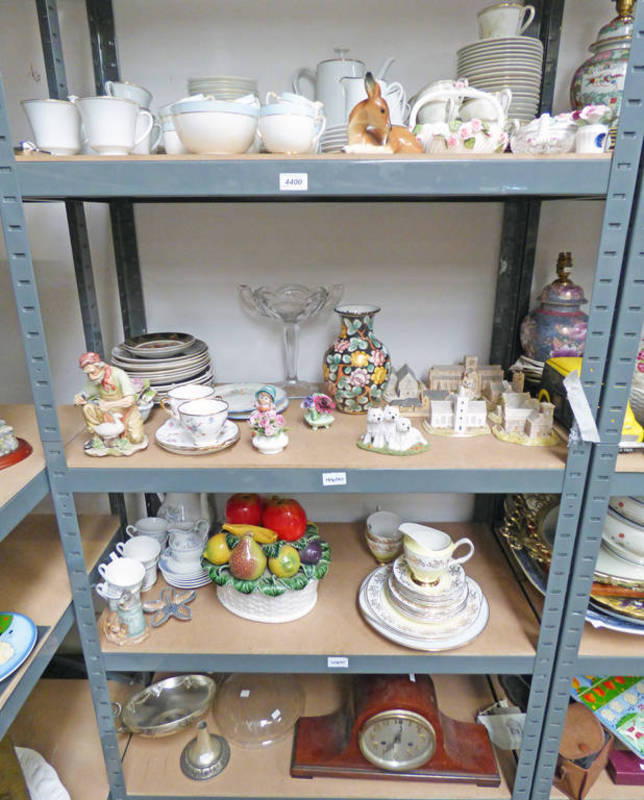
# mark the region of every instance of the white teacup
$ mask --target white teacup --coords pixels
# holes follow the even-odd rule
[[[31,99],[20,102],[30,124],[36,144],[38,148],[59,156],[72,155],[79,153],[81,149],[81,120],[79,112],[75,104],[67,100],[49,99]]]
[[[148,536],[142,535],[131,539],[124,543],[120,542],[116,544],[116,550],[119,555],[139,561],[143,565],[145,572],[141,591],[146,591],[154,585],[157,579],[157,566],[161,550],[161,545],[158,540]]]
[[[502,2],[487,7],[478,13],[479,33],[480,39],[520,36],[528,28],[535,16],[535,7],[513,2]]]
[[[267,105],[279,103],[284,103],[300,105],[311,110],[318,115],[323,113],[323,104],[319,101],[314,101],[303,95],[297,94],[293,92],[283,92],[279,94],[270,90],[266,96],[265,101]]]
[[[575,152],[580,153],[602,153],[606,151],[610,141],[609,132],[609,126],[602,124],[592,124],[579,127],[576,133],[575,140]]]
[[[172,530],[170,533],[166,554],[170,561],[170,565],[173,570],[179,572],[190,572],[196,570],[199,565],[205,542],[205,536],[195,532],[188,532],[180,530]]]
[[[166,153],[170,155],[181,154],[185,154],[189,152],[183,144],[172,122],[168,122],[164,121],[162,124],[162,135],[163,147]]]
[[[298,154],[315,152],[320,138],[326,126],[325,116],[315,115],[304,106],[284,103],[264,107],[260,115],[258,131],[268,151],[274,153]]]
[[[152,99],[152,94],[145,88],[135,84],[124,81],[111,81],[107,80],[104,85],[105,94],[109,96],[127,99],[134,101],[143,109],[149,109]]]
[[[134,146],[132,153],[139,155],[148,155],[154,152],[160,143],[162,136],[162,127],[160,122],[155,118],[152,127],[142,141]],[[140,113],[137,118],[136,127],[136,138],[138,139],[143,131],[148,126],[147,118]]]
[[[86,133],[88,146],[99,155],[127,155],[149,135],[155,120],[149,111],[140,109],[138,103],[129,99],[106,96],[76,98],[75,102],[79,109]],[[136,136],[137,126],[137,118],[142,115],[147,121],[140,134]]]
[[[446,572],[451,563],[462,564],[469,560],[474,552],[474,546],[470,539],[463,538],[453,542],[450,536],[443,531],[414,523],[403,523],[400,527],[403,536],[403,545],[405,557],[415,580],[422,584],[437,583]],[[469,546],[469,552],[465,555],[458,558],[452,558],[453,552],[462,545]]]
[[[108,603],[110,610],[114,611],[117,609],[117,605],[122,593],[118,588],[112,586],[109,582],[105,581],[97,584],[94,589],[98,595]]]
[[[176,419],[179,419],[178,408],[185,401],[204,399],[214,396],[214,390],[212,387],[199,384],[185,384],[172,389],[167,393],[167,397],[163,398],[160,403],[161,407],[169,414]]]
[[[178,412],[181,423],[190,433],[196,446],[199,447],[208,446],[216,444],[223,425],[227,417],[228,403],[220,399],[204,398],[205,399],[190,400],[179,405]]]
[[[144,578],[145,570],[140,561],[128,557],[126,558],[117,558],[112,560],[106,564],[101,564],[97,567],[99,573],[109,585],[107,588],[110,594],[117,592],[121,594],[125,591],[136,592],[140,591]]]
[[[145,536],[153,538],[160,544],[161,548],[165,546],[168,535],[169,523],[166,519],[159,517],[147,517],[138,520],[133,524],[126,526],[126,534],[131,537]]]
[[[366,524],[366,542],[371,552],[380,563],[386,563],[391,561],[399,555],[402,549],[402,541],[403,535],[399,528],[402,522],[399,515],[389,511],[377,511],[367,517]]]

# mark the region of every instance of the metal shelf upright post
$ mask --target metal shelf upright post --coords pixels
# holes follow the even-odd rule
[[[549,798],[566,710],[569,703],[571,680],[576,671],[577,657],[608,505],[622,427],[644,315],[644,194],[642,186],[644,132],[642,122],[644,106],[644,3],[639,2],[636,10],[630,59],[626,79],[605,213],[592,301],[601,311],[601,326],[590,320],[582,373],[582,379],[592,408],[600,407],[597,416],[600,441],[592,450],[582,512],[564,610],[550,694],[532,794],[534,800]]]

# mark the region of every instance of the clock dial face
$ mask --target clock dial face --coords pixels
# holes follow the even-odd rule
[[[375,715],[366,721],[360,731],[358,741],[361,752],[366,759],[381,769],[396,771],[412,770],[426,763],[434,755],[435,745],[435,732],[428,720],[416,713],[404,710],[392,709]]]

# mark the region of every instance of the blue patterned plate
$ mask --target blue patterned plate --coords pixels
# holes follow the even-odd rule
[[[10,675],[22,665],[33,649],[37,640],[37,628],[31,619],[21,614],[13,612],[0,612],[0,681]]]

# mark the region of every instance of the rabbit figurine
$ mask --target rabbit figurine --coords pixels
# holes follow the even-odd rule
[[[363,152],[375,149],[379,152],[404,153],[423,153],[422,145],[415,135],[404,126],[391,124],[388,105],[382,96],[381,88],[371,73],[367,72],[365,78],[366,99],[356,104],[350,113],[347,130],[348,136],[347,152]]]

